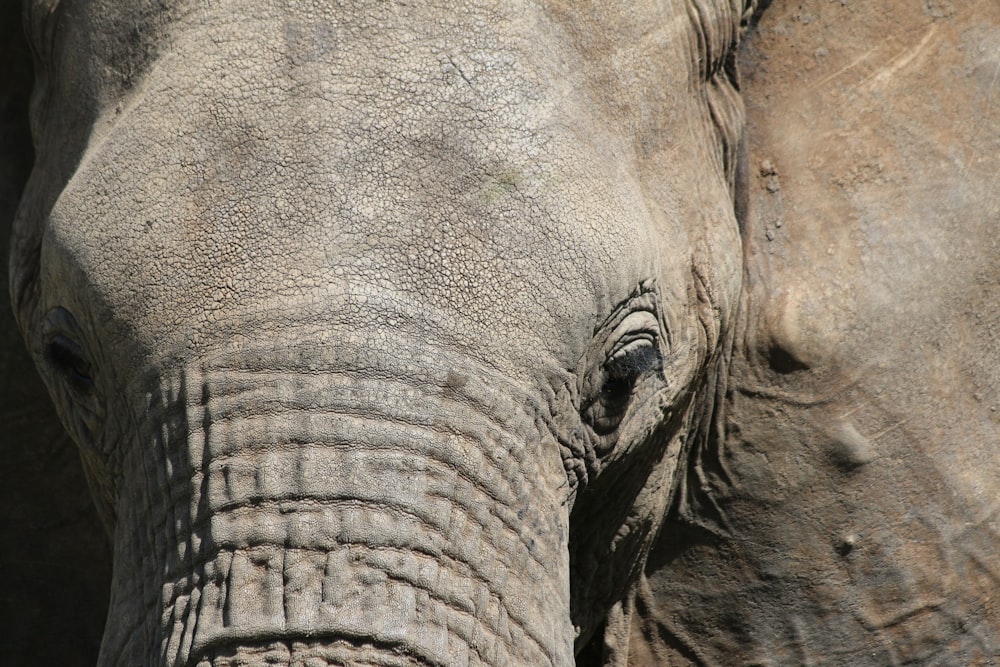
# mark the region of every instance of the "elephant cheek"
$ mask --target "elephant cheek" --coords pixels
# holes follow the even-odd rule
[[[226,369],[225,375],[201,371],[161,400],[163,413],[184,416],[163,419],[144,451],[132,461],[119,512],[111,619],[102,651],[102,665],[438,665],[442,664],[573,665],[573,635],[569,619],[568,518],[529,439],[511,426],[531,424],[512,404],[484,414],[459,401],[448,402],[401,384],[346,374],[306,373],[269,377]]]

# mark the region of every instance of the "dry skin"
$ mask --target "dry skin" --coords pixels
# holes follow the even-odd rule
[[[1000,132],[1000,5],[994,2],[775,2],[743,50],[744,94],[748,110],[750,217],[746,233],[747,278],[743,322],[734,357],[725,446],[712,454],[719,467],[706,472],[723,539],[693,528],[684,548],[667,545],[651,556],[656,615],[666,621],[637,628],[645,638],[672,637],[649,664],[774,665],[991,665],[1000,651],[998,472],[1000,301]]]
[[[101,665],[180,664],[202,667],[377,665],[992,665],[1000,655],[1000,516],[998,512],[1000,382],[1000,5],[994,0],[772,0],[739,50],[740,97],[731,86],[741,4],[709,0],[638,2],[632,7],[555,1],[431,9],[345,4],[333,23],[310,13],[233,21],[224,2],[192,14],[134,11],[70,2],[36,125],[37,170],[18,223],[13,278],[20,325],[85,461],[104,521],[115,523],[115,581],[80,471],[6,312],[1,323],[4,418],[0,563],[12,583],[0,602],[4,664],[94,665],[108,587],[114,590]],[[8,68],[0,67],[0,221],[4,238],[32,158],[26,142],[26,47],[12,39]],[[737,152],[745,104],[745,164],[737,174]]]

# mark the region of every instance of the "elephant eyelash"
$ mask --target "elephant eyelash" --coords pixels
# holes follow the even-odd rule
[[[610,383],[618,383],[633,382],[646,372],[662,369],[662,355],[650,339],[641,339],[626,346],[609,359],[605,366],[609,381],[605,386]]]
[[[623,413],[638,381],[647,373],[662,369],[662,354],[652,345],[644,341],[636,345],[630,345],[606,362],[604,371],[605,378],[600,390],[601,396],[606,408],[617,408]]]

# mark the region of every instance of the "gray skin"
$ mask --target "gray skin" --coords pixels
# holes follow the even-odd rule
[[[741,52],[749,157],[749,214],[745,230],[746,276],[719,438],[692,459],[691,478],[706,490],[668,522],[649,558],[631,656],[640,664],[757,665],[996,665],[1000,659],[1000,446],[1000,132],[1000,3],[994,2],[773,2]]]
[[[450,3],[285,3],[28,2],[26,22],[37,65],[31,117],[37,158],[13,228],[11,288],[17,319],[66,428],[78,444],[102,515],[113,534],[114,570],[100,665],[569,665],[592,639],[602,662],[623,665],[641,566],[666,512],[678,462],[712,410],[714,384],[740,292],[742,260],[733,200],[743,107],[735,89],[734,51],[751,9],[737,2],[664,0],[620,10],[602,3],[569,7],[560,2]]]
[[[16,222],[11,276],[16,315],[65,425],[77,443],[114,543],[115,567],[101,665],[784,665],[989,664],[1000,651],[996,505],[998,388],[997,245],[1000,104],[996,100],[1000,7],[975,2],[774,2],[741,53],[749,158],[738,168],[744,110],[734,85],[737,41],[751,8],[704,0],[587,6],[560,2],[264,8],[248,16],[245,3],[67,3],[51,19],[29,10],[29,30],[39,57],[32,121],[38,157]]]

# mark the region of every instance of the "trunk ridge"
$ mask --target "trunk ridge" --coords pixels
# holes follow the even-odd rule
[[[117,617],[136,619],[133,627],[120,627],[105,647],[118,646],[118,657],[105,656],[102,665],[160,664],[171,665],[301,664],[307,654],[312,664],[435,665],[572,665],[572,630],[569,626],[568,519],[565,507],[543,489],[560,487],[548,481],[532,421],[507,398],[485,414],[477,410],[497,390],[468,383],[443,402],[404,383],[338,375],[331,387],[329,373],[309,373],[259,385],[255,371],[243,376],[228,369],[221,381],[213,371],[186,375],[184,383],[200,387],[195,402],[186,388],[165,394],[186,405],[185,418],[157,431],[154,449],[167,457],[166,475],[149,462],[141,464],[148,477],[145,488],[159,490],[124,508],[119,524],[139,525],[158,557],[141,556],[135,561],[146,574],[117,584],[118,599],[131,599],[141,587],[145,604]],[[557,448],[553,447],[551,467],[565,479]],[[304,654],[288,647],[317,640]],[[133,543],[124,552],[136,557],[144,552]],[[160,581],[153,594],[146,582]],[[157,655],[141,654],[156,646]]]

